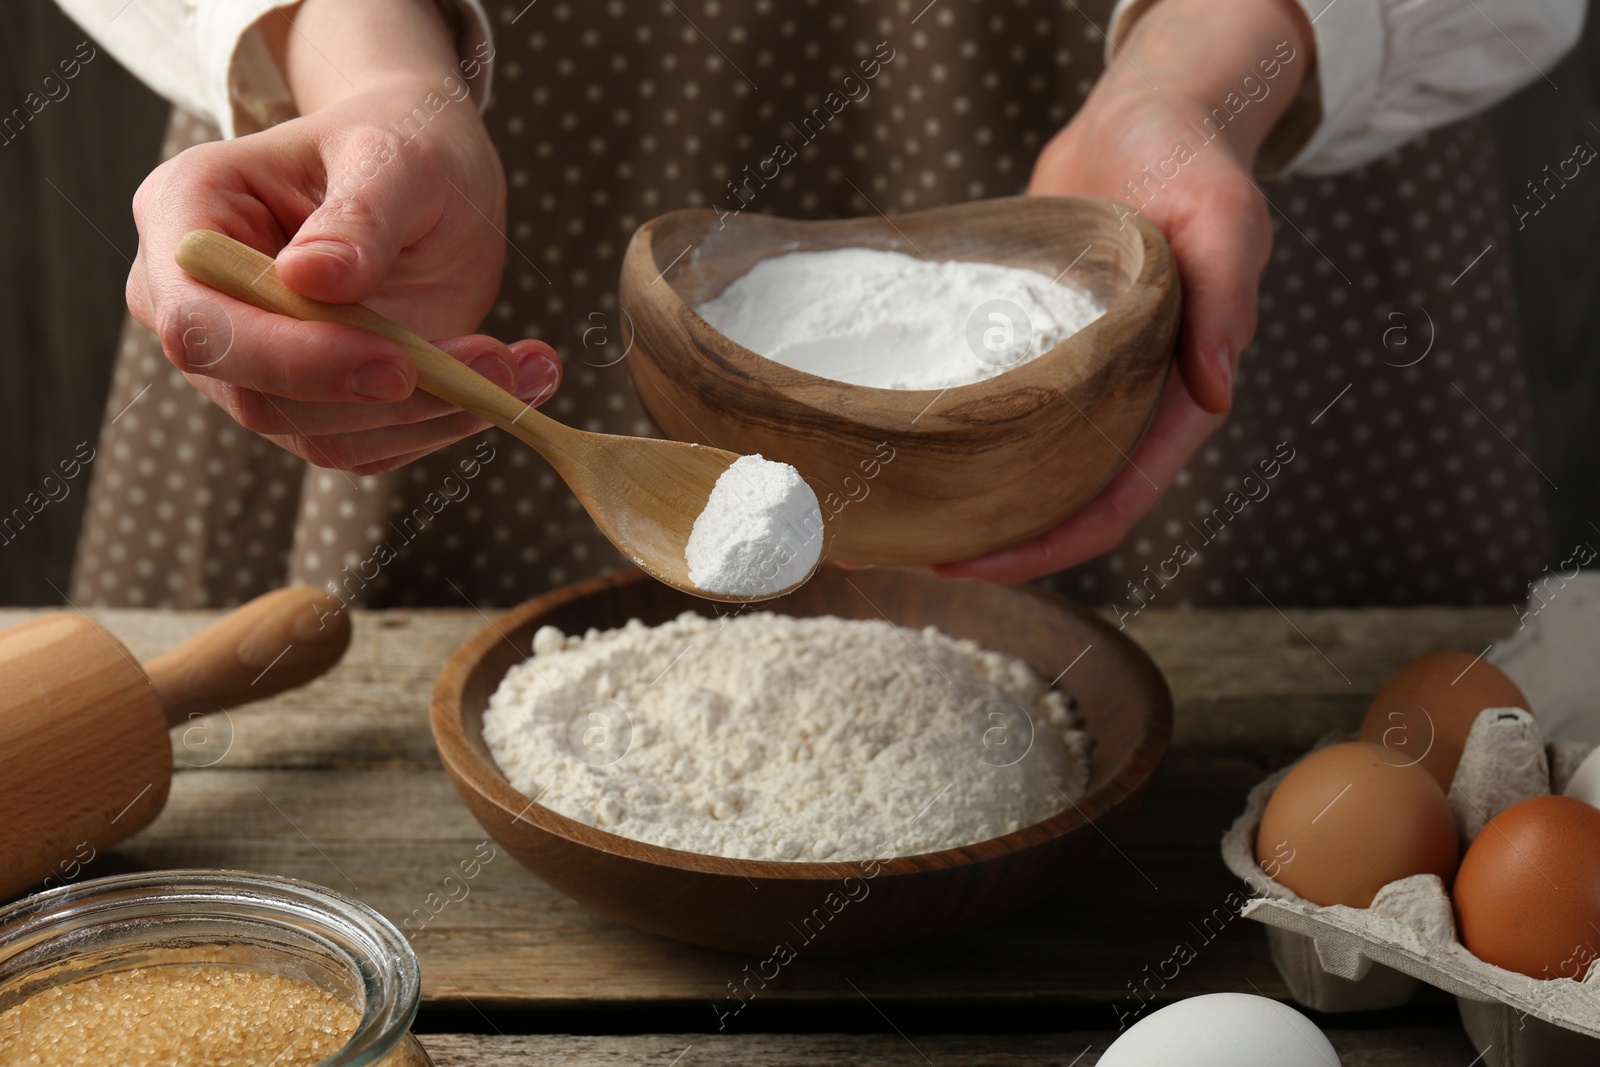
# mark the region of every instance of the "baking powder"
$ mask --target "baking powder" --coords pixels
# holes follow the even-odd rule
[[[715,298],[695,308],[708,323],[740,345],[784,365],[841,382],[892,389],[941,389],[985,380],[1038,357],[1103,314],[1106,308],[1087,293],[1035,271],[986,263],[955,261],[935,262],[901,253],[862,248],[848,248],[817,252],[793,252],[760,261]]]
[[[690,580],[700,589],[719,594],[742,596],[763,596],[777,593],[808,578],[821,553],[823,525],[818,498],[791,465],[769,461],[758,455],[741,456],[719,477],[701,514],[697,517],[685,548]]]

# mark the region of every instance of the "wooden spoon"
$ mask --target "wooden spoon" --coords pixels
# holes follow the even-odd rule
[[[698,588],[689,577],[685,553],[686,542],[718,478],[740,455],[698,444],[586,432],[556,422],[474,372],[428,342],[364,306],[326,304],[295,293],[277,276],[273,259],[221,233],[197,229],[185,235],[174,254],[179,266],[199,281],[261,309],[305,321],[325,321],[357,326],[388,338],[403,347],[418,366],[418,387],[486,420],[538,451],[565,481],[605,536],[627,557],[658,581],[701,598],[742,603],[783,595],[806,580],[770,593],[754,596],[726,595]]]

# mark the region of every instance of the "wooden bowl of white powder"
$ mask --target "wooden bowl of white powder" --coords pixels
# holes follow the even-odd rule
[[[1087,866],[1132,817],[1167,746],[1172,724],[1171,697],[1159,670],[1135,644],[1087,609],[1032,589],[943,582],[914,572],[823,570],[796,593],[734,614],[635,574],[595,579],[529,601],[484,628],[450,657],[435,686],[430,720],[443,763],[478,822],[528,869],[562,892],[627,924],[690,943],[748,952],[842,953],[908,944],[996,918],[1035,901]]]
[[[927,564],[962,559],[1023,541],[1053,527],[1086,503],[1122,467],[1150,422],[1171,366],[1181,295],[1170,250],[1157,228],[1108,199],[1020,197],[978,201],[896,216],[811,222],[697,209],[670,212],[639,227],[625,255],[619,288],[628,363],[644,406],[665,435],[793,464],[814,488],[827,521],[826,558],[855,563]]]

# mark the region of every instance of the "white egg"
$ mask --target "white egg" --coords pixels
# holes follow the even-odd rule
[[[1135,1024],[1107,1050],[1097,1067],[1339,1067],[1339,1058],[1324,1034],[1302,1014],[1279,1002],[1258,996],[1235,993],[1218,993],[1189,998],[1163,1008]]]
[[[1587,756],[1570,779],[1564,791],[1565,795],[1585,802],[1596,807],[1600,807],[1600,747]]]

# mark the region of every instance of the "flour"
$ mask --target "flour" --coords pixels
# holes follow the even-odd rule
[[[759,455],[740,456],[718,479],[703,510],[694,523],[685,550],[690,579],[699,588],[713,593],[741,596],[762,596],[777,593],[806,579],[817,564],[821,552],[823,527],[820,507],[815,495],[792,466],[766,460]]]
[[[635,620],[620,629],[569,637],[548,626],[535,635],[532,658],[510,669],[482,717],[488,750],[516,789],[556,812],[624,837],[702,854],[767,860],[840,861],[930,852],[986,840],[1043,820],[1082,796],[1088,780],[1088,738],[1075,728],[1066,700],[1019,661],[930,629],[904,629],[882,622],[757,613],[715,620],[688,613],[653,629]]]
[[[718,296],[695,309],[712,326],[743,347],[787,366],[841,382],[892,389],[941,389],[985,380],[1037,357],[1104,314],[1105,308],[1088,294],[1032,270],[975,262],[934,262],[900,253],[860,247],[817,252],[795,252],[761,260]]]

